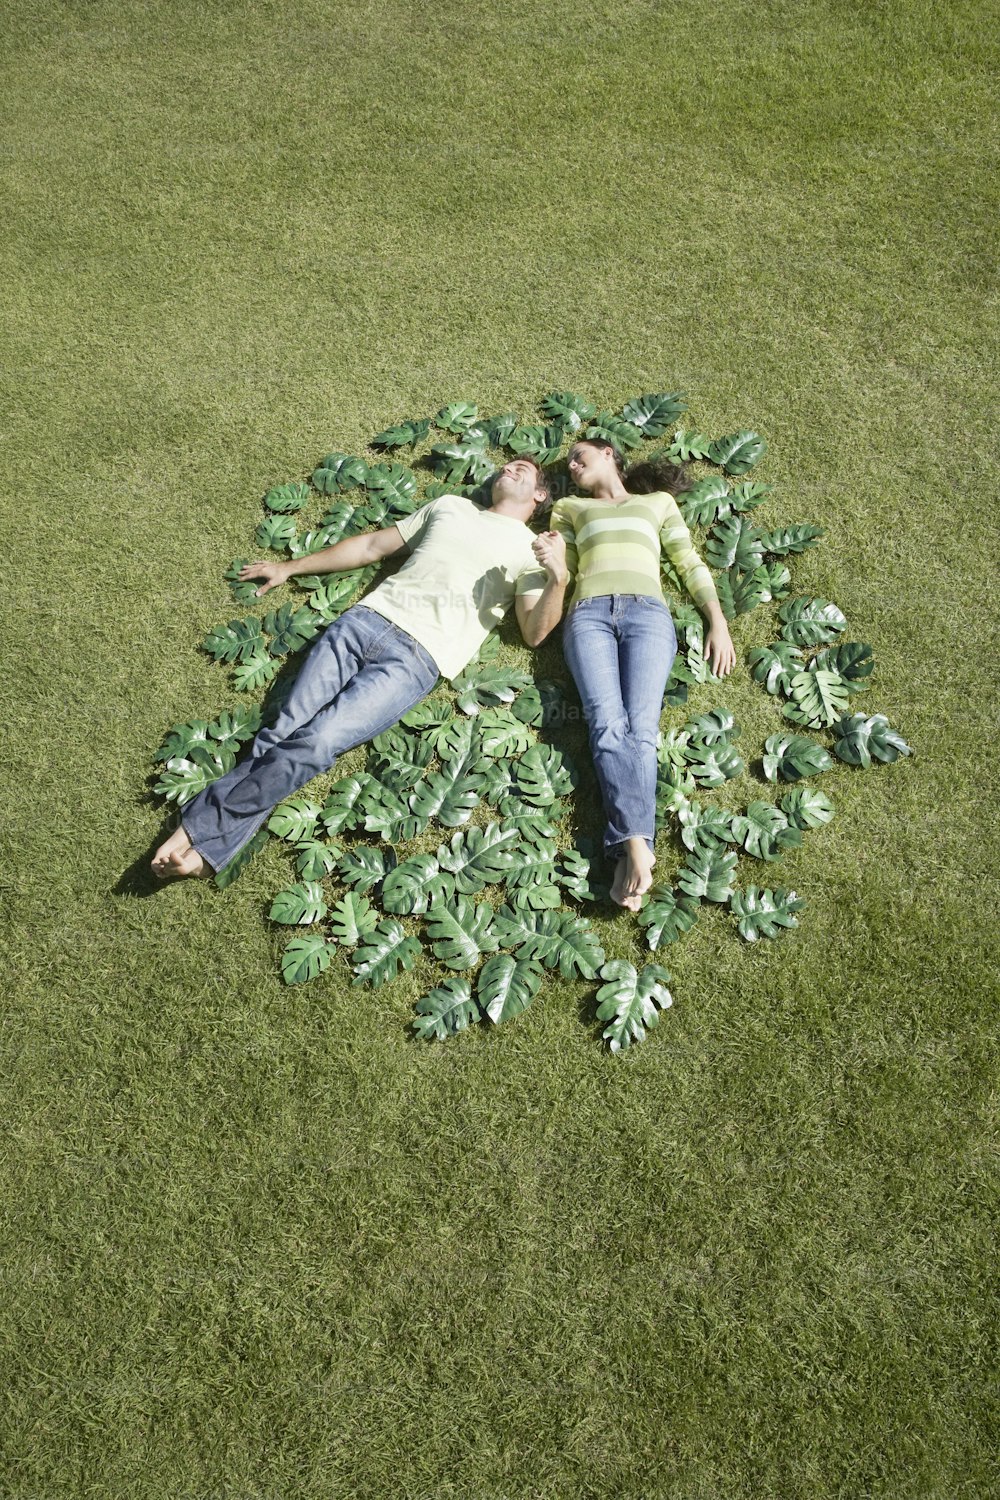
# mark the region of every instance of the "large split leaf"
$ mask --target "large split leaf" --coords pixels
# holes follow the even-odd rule
[[[213,736],[209,724],[202,720],[194,720],[184,723],[172,725],[155,757],[156,762],[165,762],[174,757],[183,758],[196,745],[206,745]]]
[[[154,786],[154,791],[168,801],[175,802],[177,806],[183,806],[204,790],[228,768],[222,755],[214,755],[204,745],[195,745],[186,757],[170,757]]]
[[[848,691],[853,694],[870,686],[868,680],[874,666],[872,647],[866,643],[849,641],[825,649],[817,653],[809,665],[810,670],[835,672],[847,685]]]
[[[596,407],[574,393],[566,391],[549,393],[542,401],[539,409],[548,422],[559,425],[571,435],[579,430],[583,422],[588,421],[596,414]]]
[[[656,393],[641,396],[630,400],[621,411],[623,420],[637,428],[648,439],[660,437],[667,431],[670,424],[687,408],[687,397],[681,393]]]
[[[758,532],[754,526],[743,517],[731,513],[717,523],[708,537],[705,548],[705,558],[713,568],[725,570],[735,566],[741,571],[753,570],[762,562],[763,550]]]
[[[488,959],[479,973],[477,984],[477,998],[482,1011],[497,1025],[523,1012],[537,994],[543,975],[541,967],[532,960],[516,959],[509,954],[499,953]]]
[[[334,845],[328,844],[314,838],[309,838],[296,845],[296,870],[305,880],[312,881],[321,880],[333,872],[343,851]]]
[[[331,787],[320,814],[328,834],[335,835],[346,829],[353,829],[363,825],[364,819],[363,803],[365,795],[373,783],[373,778],[366,774],[342,778]]]
[[[436,425],[442,429],[456,433],[463,433],[468,429],[476,424],[478,415],[478,408],[475,404],[466,402],[454,402],[445,405],[437,413],[434,419]]]
[[[368,941],[356,950],[353,985],[367,983],[377,989],[395,978],[400,968],[409,971],[422,951],[419,939],[406,933],[400,922],[394,919],[381,921],[368,937]]]
[[[608,411],[601,411],[596,414],[592,422],[586,429],[586,437],[602,443],[609,443],[621,450],[630,450],[641,446],[642,434],[636,426]]]
[[[681,829],[681,839],[686,848],[694,852],[712,852],[738,841],[733,825],[734,814],[728,810],[710,804],[704,807],[695,799],[678,808],[677,813]]]
[[[429,460],[434,473],[444,482],[450,484],[461,484],[467,480],[473,483],[479,483],[493,471],[494,465],[486,453],[486,438],[480,435],[466,435],[453,441],[434,445],[430,451]]]
[[[518,796],[531,805],[539,807],[548,806],[571,791],[576,783],[575,774],[560,751],[550,745],[534,744],[514,765],[514,782]]]
[[[744,815],[737,815],[732,817],[732,828],[736,838],[746,852],[757,858],[769,861],[779,858],[786,849],[800,846],[802,841],[801,830],[794,826],[781,808],[769,803],[757,800],[750,803]]]
[[[716,787],[741,774],[745,769],[745,764],[734,747],[725,742],[712,745],[690,744],[684,757],[690,774],[702,787]]]
[[[712,443],[709,450],[709,458],[731,475],[742,475],[757,463],[767,450],[766,441],[754,431],[742,431],[721,438]]]
[[[209,726],[209,735],[223,749],[230,749],[235,753],[241,744],[255,736],[261,726],[262,720],[261,710],[257,706],[241,707],[221,713]]]
[[[367,898],[350,891],[344,898],[336,902],[330,909],[330,929],[333,936],[341,946],[354,947],[375,932],[379,921],[379,914]]]
[[[608,1023],[602,1035],[614,1052],[645,1039],[648,1031],[656,1025],[661,1011],[670,1007],[673,1002],[667,986],[670,977],[667,971],[658,965],[646,965],[639,974],[631,963],[619,959],[603,964],[599,975],[606,981],[597,992],[597,1018]]]
[[[812,646],[831,642],[846,626],[846,618],[836,605],[822,598],[807,596],[798,596],[781,603],[778,614],[783,623],[782,635],[784,639],[800,646]]]
[[[310,501],[310,490],[307,484],[299,482],[292,482],[272,487],[264,497],[264,503],[268,510],[274,513],[293,513],[299,511]]]
[[[755,508],[763,502],[771,492],[771,485],[747,481],[730,489],[730,503],[734,511],[745,512]]]
[[[557,968],[568,979],[577,974],[586,979],[593,978],[604,959],[604,952],[587,919],[564,912],[526,910],[507,905],[498,912],[493,931],[501,947],[516,948],[519,957],[540,960],[546,967]]]
[[[678,428],[673,435],[672,443],[668,451],[668,456],[671,460],[685,462],[703,460],[708,460],[712,444],[711,440],[703,434]]]
[[[832,769],[833,763],[829,754],[823,746],[803,736],[797,735],[772,735],[766,739],[763,766],[766,778],[771,781],[779,779],[793,781],[809,775],[819,774]]]
[[[538,679],[527,684],[511,705],[511,711],[519,720],[531,726],[548,728],[563,724],[571,718],[582,719],[579,709],[572,710],[567,702],[562,683],[548,679]]]
[[[554,423],[546,426],[527,425],[516,427],[506,440],[506,446],[514,455],[531,457],[544,464],[550,462],[559,454],[566,435],[565,430],[561,425]]]
[[[856,714],[843,717],[834,727],[835,741],[833,747],[834,754],[845,763],[868,768],[873,760],[890,763],[913,752],[899,734],[890,727],[887,717],[879,714],[868,717]]]
[[[255,539],[259,546],[281,552],[296,535],[296,525],[293,516],[289,514],[270,514],[255,529]],[[254,580],[255,589],[260,586],[260,580]]]
[[[461,894],[474,894],[487,885],[497,883],[522,871],[530,849],[519,848],[520,838],[516,828],[505,828],[494,822],[482,827],[475,826],[455,833],[449,844],[442,844],[437,851],[437,861],[441,869],[452,876],[455,888]]]
[[[328,967],[336,948],[319,933],[310,933],[293,939],[286,945],[281,962],[282,976],[287,984],[304,983],[314,978]]]
[[[260,579],[248,579],[244,580],[241,576],[241,570],[250,560],[245,558],[236,558],[232,562],[223,576],[228,584],[233,598],[236,602],[243,603],[248,602],[257,597],[257,590],[260,585]]]
[[[699,908],[698,900],[684,893],[676,892],[666,885],[655,885],[650,892],[648,901],[638,913],[638,921],[645,927],[648,946],[654,951],[661,946],[677,940],[693,927],[697,919]]]
[[[789,681],[788,690],[792,701],[801,716],[797,721],[813,728],[827,727],[837,722],[847,711],[850,694],[848,686],[837,672],[819,669],[796,672]]]
[[[318,632],[322,623],[319,615],[307,606],[293,607],[287,602],[264,616],[263,628],[271,638],[268,645],[271,654],[277,656],[295,653],[304,647]]]
[[[365,893],[379,884],[396,865],[395,852],[391,849],[386,850],[376,846],[360,844],[345,852],[338,863],[338,870],[344,883],[361,893]]]
[[[433,755],[433,746],[418,735],[408,733],[398,725],[378,736],[372,743],[371,764],[372,772],[382,784],[395,791],[407,790],[415,785],[422,777]]]
[[[371,448],[384,450],[403,447],[413,447],[427,436],[430,426],[430,418],[420,418],[406,421],[395,425],[377,434],[371,441]]]
[[[281,803],[272,813],[267,824],[268,828],[281,839],[298,844],[313,837],[321,812],[319,804],[308,796],[299,794]]]
[[[792,825],[801,830],[817,827],[829,822],[834,815],[834,805],[823,791],[807,786],[796,786],[780,798],[778,804]]]
[[[440,771],[425,777],[409,796],[410,810],[425,824],[435,818],[445,827],[458,827],[467,822],[478,801],[484,778],[479,774],[468,770],[464,758],[444,761]]]
[[[425,1040],[443,1040],[462,1031],[482,1018],[479,1000],[472,998],[470,981],[463,978],[448,978],[416,1002],[416,1016],[413,1024],[418,1036]]]
[[[431,853],[419,853],[403,861],[385,877],[381,894],[381,903],[386,911],[398,915],[423,914],[431,905],[446,902],[454,895],[455,883],[453,875],[441,869],[438,859]]]
[[[735,851],[724,852],[720,850],[713,853],[706,850],[700,850],[689,853],[678,875],[678,882],[683,892],[694,898],[701,898],[718,903],[728,902],[733,887],[737,855]]]
[[[741,731],[730,710],[723,708],[716,708],[692,719],[685,725],[684,732],[692,743],[710,746],[730,743],[740,737]]]
[[[557,858],[555,876],[558,884],[572,897],[581,901],[593,902],[608,900],[610,893],[610,880],[596,858],[574,848],[562,852]]]
[[[483,753],[490,757],[507,758],[518,756],[528,749],[532,742],[532,737],[523,723],[509,709],[498,707],[484,712],[479,719],[478,725]]]
[[[798,553],[817,545],[820,539],[825,534],[824,528],[805,523],[761,533],[760,537],[765,553],[777,556],[784,556],[790,553]]]
[[[236,664],[233,674],[233,685],[239,691],[256,691],[263,687],[277,675],[281,667],[280,659],[270,654],[262,642],[255,651]]]
[[[320,882],[308,881],[293,885],[278,892],[273,901],[269,913],[270,920],[287,925],[311,925],[322,919],[328,911]]]
[[[467,897],[457,896],[450,901],[434,905],[427,912],[427,927],[435,956],[451,969],[464,970],[475,966],[482,954],[495,951],[498,940],[492,929],[494,910],[488,902],[474,903]]]
[[[327,545],[332,545],[343,538],[356,534],[361,528],[355,520],[359,507],[347,500],[338,500],[323,513],[320,523],[328,539]],[[340,576],[354,576],[349,574]]]
[[[519,416],[515,413],[506,413],[494,417],[481,424],[491,446],[496,448],[504,446],[511,434],[519,424]]]
[[[717,474],[697,482],[679,498],[678,504],[684,519],[689,526],[696,525],[709,526],[724,517],[729,517],[731,512],[730,491],[725,479]]]
[[[363,459],[336,452],[326,455],[312,475],[312,485],[323,494],[328,495],[349,491],[363,484],[369,468]]]
[[[470,666],[455,680],[455,686],[458,691],[457,704],[464,713],[475,714],[480,707],[512,703],[517,693],[529,685],[530,679],[526,673],[517,669],[487,663]]]
[[[739,933],[747,941],[755,941],[762,936],[773,939],[784,929],[797,927],[798,923],[794,913],[802,909],[805,903],[794,891],[779,887],[772,890],[749,886],[744,890],[733,892],[731,909],[738,922]]]
[[[767,647],[759,647],[751,650],[748,658],[754,680],[764,686],[769,694],[788,693],[792,677],[798,671],[803,660],[802,652],[790,642],[780,640]]]
[[[392,515],[401,516],[413,511],[418,479],[412,471],[397,463],[383,463],[369,467],[363,482],[368,495],[378,498]]]
[[[333,573],[321,579],[309,597],[308,603],[320,622],[329,622],[338,617],[350,604],[359,586],[359,574],[357,570],[344,573]]]
[[[251,616],[246,618],[230,620],[226,625],[216,627],[207,633],[201,647],[216,660],[228,663],[249,660],[264,648],[261,630],[261,622],[257,617]]]

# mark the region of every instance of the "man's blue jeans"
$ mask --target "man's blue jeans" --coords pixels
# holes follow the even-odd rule
[[[224,868],[250,839],[276,805],[314,777],[330,769],[339,754],[382,733],[431,691],[439,676],[438,667],[424,647],[396,625],[362,604],[348,609],[323,632],[308,653],[288,699],[273,726],[258,732],[248,757],[205,789],[182,809],[182,823],[194,848],[216,872]]]
[[[667,606],[659,599],[637,595],[612,595],[583,599],[572,608],[564,624],[563,652],[579,691],[588,728],[591,751],[607,817],[604,844],[608,853],[629,837],[643,837],[652,850],[655,831],[657,763],[656,744],[664,691],[677,649],[675,629]]]

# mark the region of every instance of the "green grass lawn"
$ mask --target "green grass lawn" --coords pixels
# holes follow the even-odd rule
[[[24,3],[5,26],[3,185],[5,655],[2,1387],[4,1500],[329,1500],[552,1500],[556,1497],[950,1500],[996,1494],[994,1034],[996,587],[993,288],[998,161],[988,90],[998,39],[986,4],[838,0],[435,7],[288,3],[110,5]],[[795,885],[808,902],[797,932],[748,949],[715,909],[665,957],[676,1002],[644,1045],[615,1058],[600,1045],[591,985],[553,980],[524,1017],[436,1045],[414,1041],[410,1018],[430,965],[375,993],[351,988],[343,966],[305,987],[285,987],[268,906],[291,866],[274,840],[229,891],[182,883],[146,896],[130,874],[166,826],[147,779],[165,728],[235,703],[226,673],[197,649],[205,630],[236,613],[220,574],[248,554],[264,488],[308,471],[329,448],[358,452],[378,428],[458,398],[527,412],[551,388],[575,389],[611,408],[642,390],[686,390],[703,432],[756,427],[768,438],[769,521],[822,523],[825,542],[793,563],[794,589],[835,599],[878,660],[865,712],[884,711],[915,750],[910,761],[823,777],[838,817],[757,880]],[[752,745],[777,726],[743,659],[726,694]],[[634,920],[596,919],[608,956],[648,959]],[[746,801],[760,785],[749,771],[726,801]]]

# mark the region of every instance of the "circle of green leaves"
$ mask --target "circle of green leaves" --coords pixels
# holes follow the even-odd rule
[[[640,1042],[671,1002],[666,969],[607,959],[582,905],[609,900],[606,874],[595,850],[562,837],[577,772],[558,740],[567,717],[562,685],[502,665],[494,633],[451,690],[446,683],[370,745],[366,771],[337,780],[323,801],[304,791],[283,803],[214,883],[227,887],[272,834],[287,842],[298,878],[273,897],[270,920],[299,929],[285,947],[280,970],[289,985],[311,981],[344,954],[356,985],[380,987],[412,967],[427,945],[447,975],[417,1002],[413,1027],[422,1039],[444,1039],[482,1020],[501,1025],[533,1003],[548,969],[591,983],[601,978],[596,1013],[612,1051]],[[791,729],[766,739],[762,767],[767,781],[790,786],[776,801],[755,800],[739,811],[699,803],[698,791],[721,786],[746,769],[735,745],[741,731],[725,707],[709,709],[660,737],[656,830],[672,829],[687,853],[674,885],[655,884],[637,917],[654,953],[690,931],[704,902],[728,905],[740,936],[749,943],[795,927],[804,900],[785,885],[735,887],[738,858],[774,863],[835,814],[828,796],[805,782],[841,762],[863,768],[912,753],[884,716],[849,712],[853,697],[870,686],[872,646],[844,638],[846,618],[830,600],[791,594],[790,560],[820,542],[822,527],[801,522],[763,530],[755,518],[771,487],[745,478],[767,449],[753,430],[713,439],[675,424],[688,407],[682,393],[642,394],[615,413],[598,409],[571,392],[553,392],[540,403],[541,424],[525,426],[515,412],[482,419],[474,403],[450,402],[432,418],[404,421],[371,439],[375,460],[331,451],[305,482],[294,480],[268,489],[256,544],[297,559],[369,528],[385,526],[446,492],[483,498],[505,454],[532,456],[547,468],[556,498],[570,491],[563,450],[579,435],[609,440],[628,454],[657,441],[656,456],[697,465],[700,476],[679,504],[715,577],[721,605],[730,623],[768,603],[776,605],[776,640],[747,656],[754,681],[781,700]],[[268,701],[172,727],[158,753],[157,794],[181,806],[234,764],[240,748],[281,705],[280,668],[354,601],[376,570],[294,577],[307,600],[228,621],[209,632],[202,647],[232,670],[235,689]],[[694,687],[718,684],[703,656],[703,621],[667,563],[663,573],[680,644],[664,701],[681,707]],[[241,581],[238,558],[224,574],[237,603],[255,601],[258,583]],[[300,532],[296,518],[319,494],[327,505],[315,526]],[[388,456],[408,450],[413,468]],[[830,748],[801,730],[829,734]]]

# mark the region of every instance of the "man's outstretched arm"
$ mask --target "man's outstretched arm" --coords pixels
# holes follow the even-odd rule
[[[240,578],[244,580],[261,578],[266,581],[255,593],[260,596],[294,576],[358,569],[377,563],[403,549],[406,543],[395,525],[344,539],[324,549],[287,562],[279,563],[259,562],[249,563],[241,569]]]
[[[540,645],[558,624],[562,615],[565,593],[569,580],[564,539],[555,531],[539,534],[532,546],[535,556],[545,569],[547,577],[543,590],[517,596],[515,603],[516,615],[523,639],[531,648]]]

